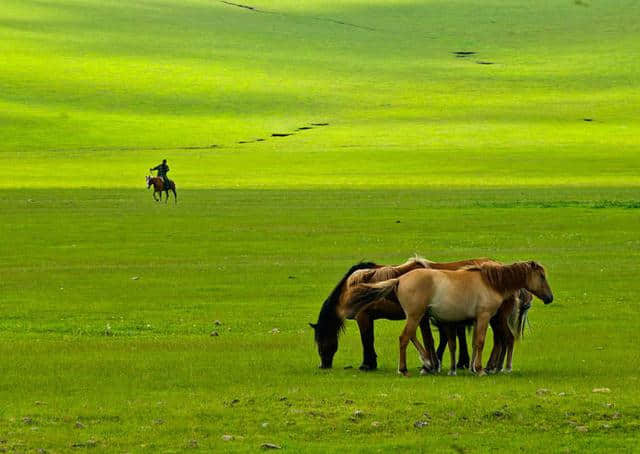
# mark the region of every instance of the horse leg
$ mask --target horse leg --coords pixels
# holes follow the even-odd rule
[[[459,359],[456,367],[462,369],[466,369],[470,366],[470,361],[466,338],[465,328],[464,324],[459,324],[456,330],[458,339],[458,342],[460,346],[460,350]]]
[[[153,197],[156,202],[160,201],[159,200],[157,197],[157,192],[154,188]]]
[[[429,367],[423,367],[420,374],[427,374],[435,372],[439,369],[439,362],[434,346],[434,342],[431,331],[430,326],[430,318],[427,313],[421,320],[420,323],[420,328],[424,343],[427,351],[428,359],[430,364]]]
[[[169,190],[167,188],[165,191],[165,203],[168,203],[169,194]]]
[[[486,373],[482,367],[482,354],[487,330],[490,317],[488,313],[482,313],[477,316],[474,332],[473,346],[472,371],[478,375],[485,375]]]
[[[438,367],[439,372],[442,363],[443,355],[447,345],[448,340],[447,331],[441,322],[438,327],[439,333],[439,344],[437,349]]]
[[[456,326],[448,324],[444,326],[447,333],[448,345],[450,352],[450,356],[451,362],[450,367],[450,371],[448,375],[455,376],[457,372],[456,371]]]
[[[175,187],[174,188],[173,186],[172,191],[174,195],[174,199],[176,205],[177,203],[177,195]]]
[[[360,367],[360,370],[367,371],[377,369],[377,357],[374,346],[374,321],[370,314],[365,309],[357,314],[356,319],[359,328],[363,351],[363,361]]]
[[[409,375],[406,362],[406,349],[408,344],[411,339],[412,342],[416,335],[417,325],[418,327],[418,321],[414,318],[407,314],[407,322],[399,339],[400,352],[398,372],[404,376],[408,376]]]
[[[498,362],[503,350],[503,334],[498,321],[497,317],[493,317],[490,321],[493,333],[493,347],[486,368],[486,373],[494,373],[498,371]]]
[[[502,355],[500,363],[500,368],[506,372],[512,372],[512,359],[514,348],[515,338],[510,332],[506,343],[506,352],[507,358],[506,365],[506,369],[502,369],[504,359],[504,355]]]

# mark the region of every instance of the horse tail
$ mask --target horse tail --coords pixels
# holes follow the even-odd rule
[[[175,183],[172,182],[171,186],[170,187],[174,195],[175,203],[177,203],[177,194],[176,190]]]
[[[399,278],[395,278],[373,284],[360,284],[353,287],[348,290],[346,307],[347,311],[347,318],[354,318],[357,313],[364,307],[369,304],[384,299],[392,299],[397,301],[396,292]]]
[[[508,324],[510,331],[517,340],[524,338],[524,331],[528,321],[528,312],[531,306],[532,296],[528,291],[521,289],[516,294],[516,303],[508,320]]]

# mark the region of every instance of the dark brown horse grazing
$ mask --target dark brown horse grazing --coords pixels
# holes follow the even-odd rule
[[[352,267],[343,277],[323,304],[319,315],[318,322],[309,324],[315,330],[315,338],[321,360],[321,368],[330,368],[338,346],[338,338],[344,327],[344,319],[355,317],[359,327],[363,349],[363,360],[360,370],[375,370],[377,366],[377,356],[374,346],[374,320],[378,319],[401,320],[405,319],[405,314],[397,302],[384,299],[375,302],[358,311],[353,311],[346,305],[345,290],[361,283],[376,282],[400,276],[412,270],[423,268],[446,269],[457,269],[463,266],[476,265],[490,261],[486,258],[444,263],[432,262],[416,256],[400,266],[384,266],[369,262],[360,263]],[[439,366],[429,325],[426,318],[419,323],[424,342],[429,348],[429,361],[431,366],[422,372],[431,371]]]
[[[168,201],[169,195],[169,191],[173,191],[175,203],[177,203],[177,196],[175,184],[173,180],[169,180],[169,187],[165,188],[163,178],[159,177],[146,176],[146,181],[148,189],[152,186],[154,187],[153,198],[157,201],[162,201],[162,192],[164,191],[166,195],[166,199],[165,203],[169,202]],[[159,199],[157,196],[158,192],[160,194]]]
[[[360,308],[383,298],[395,300],[402,306],[407,318],[405,327],[400,337],[400,354],[398,372],[408,376],[406,364],[406,347],[411,340],[422,358],[423,364],[427,367],[427,352],[416,336],[416,328],[427,312],[445,322],[457,322],[475,319],[471,370],[481,376],[485,373],[482,367],[482,354],[487,328],[490,320],[509,296],[524,288],[540,298],[547,304],[553,302],[553,294],[548,284],[544,268],[535,261],[515,263],[507,266],[485,263],[479,266],[472,266],[454,271],[429,269],[416,269],[399,277],[373,284],[359,284],[347,290],[346,305],[356,312]],[[455,374],[455,337],[449,339],[449,345],[452,351],[452,373]]]
[[[367,308],[367,317],[362,317],[359,313],[351,311],[345,304],[345,290],[351,286],[364,282],[383,280],[399,276],[407,272],[424,266],[418,259],[411,259],[404,264],[397,266],[384,266],[369,262],[362,262],[352,266],[338,283],[322,305],[317,323],[308,324],[314,329],[314,335],[321,361],[320,368],[331,368],[333,359],[338,347],[339,334],[344,330],[344,320],[356,318],[360,327],[364,353],[364,360],[359,369],[368,370],[377,369],[376,356],[373,346],[373,320],[379,318],[385,318],[393,320],[403,319],[404,315],[401,309],[396,303],[383,300],[379,301]],[[429,340],[424,338],[426,332],[431,335],[426,321],[420,324],[424,342],[429,345]],[[371,314],[375,316],[371,319],[367,318]]]

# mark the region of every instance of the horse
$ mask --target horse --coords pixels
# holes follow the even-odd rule
[[[456,269],[465,266],[480,264],[491,260],[485,258],[445,263],[432,262],[417,256],[398,266],[385,266],[376,264],[372,262],[363,262],[352,266],[338,283],[323,304],[318,319],[318,323],[308,323],[314,330],[314,335],[321,361],[320,368],[331,368],[333,359],[338,347],[339,334],[344,330],[344,320],[348,318],[355,318],[359,327],[363,349],[363,360],[360,370],[375,370],[377,366],[377,356],[374,346],[374,320],[378,319],[401,320],[406,317],[402,309],[396,302],[382,299],[371,304],[362,310],[354,312],[348,307],[348,300],[344,297],[347,289],[361,283],[370,282],[377,282],[392,278],[398,277],[412,270],[421,268]],[[427,316],[420,326],[425,344],[430,346],[430,356],[432,360],[432,366],[423,372],[429,371],[438,366],[432,337]]]
[[[153,196],[154,200],[158,202],[162,200],[162,192],[164,191],[166,195],[166,199],[165,203],[168,203],[169,193],[170,189],[173,192],[174,196],[175,203],[177,203],[177,197],[176,188],[175,184],[173,180],[169,180],[168,188],[164,188],[164,181],[162,177],[155,177],[147,175],[146,177],[146,181],[148,189],[153,185],[154,189]],[[159,193],[160,194],[159,198],[155,195]]]
[[[494,346],[487,364],[486,369],[487,373],[495,373],[503,371],[512,372],[512,358],[515,340],[521,339],[524,335],[524,330],[528,319],[527,316],[533,299],[533,295],[524,289],[521,289],[515,294],[513,299],[505,301],[496,315],[492,318],[490,323],[494,334]],[[506,368],[503,367],[506,355]]]
[[[396,267],[379,265],[372,262],[361,262],[351,267],[336,285],[321,307],[317,323],[308,323],[314,330],[314,337],[321,361],[320,368],[331,368],[334,356],[338,348],[338,341],[340,333],[344,330],[344,322],[347,317],[353,319],[356,313],[351,312],[345,303],[344,290],[351,286],[377,278],[374,282],[399,276],[411,270],[423,267],[422,263],[416,259],[411,259],[405,263]],[[364,353],[364,360],[359,369],[366,370],[377,368],[375,351],[373,351],[373,324],[371,320],[371,330],[366,329],[369,323],[368,319],[357,318],[360,327]],[[398,311],[395,303],[382,300],[376,302],[376,306],[378,318],[400,319],[404,318],[402,313]],[[367,335],[371,332],[371,338]],[[367,326],[363,327],[364,322]]]
[[[498,311],[507,298],[523,288],[532,293],[546,304],[553,302],[553,293],[547,281],[545,267],[534,261],[516,263],[509,265],[500,265],[492,262],[469,266],[459,270],[416,269],[399,277],[373,284],[362,283],[348,289],[347,304],[351,311],[357,312],[360,308],[382,299],[391,299],[398,302],[406,314],[407,321],[399,340],[400,351],[398,373],[408,377],[406,362],[406,349],[410,340],[420,354],[424,367],[430,367],[428,353],[416,337],[417,326],[428,311],[430,315],[444,322],[457,322],[471,319],[475,320],[473,336],[473,351],[471,361],[471,371],[479,376],[487,374],[482,367],[482,355],[486,333],[490,320]],[[455,336],[453,342],[451,375],[455,374]],[[452,338],[449,342],[450,350],[452,346]]]

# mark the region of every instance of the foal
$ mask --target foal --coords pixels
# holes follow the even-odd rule
[[[457,322],[474,318],[473,348],[471,370],[479,375],[485,374],[482,368],[482,352],[489,321],[496,313],[506,298],[522,288],[526,289],[541,299],[547,304],[553,302],[553,295],[547,281],[544,268],[536,262],[520,262],[505,266],[488,263],[456,271],[425,269],[417,269],[397,278],[374,284],[361,284],[350,290],[350,307],[357,308],[383,298],[396,298],[408,318],[400,339],[399,374],[408,375],[406,364],[406,348],[410,340],[419,352],[425,367],[429,367],[428,353],[416,337],[416,330],[420,321],[428,311],[434,317],[444,322]]]

